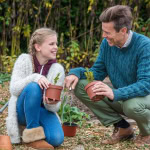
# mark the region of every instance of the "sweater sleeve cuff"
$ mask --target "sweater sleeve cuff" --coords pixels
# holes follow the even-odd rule
[[[80,80],[80,70],[81,72],[80,68],[74,68],[76,69],[71,69],[68,74],[69,75],[74,75],[78,77]]]
[[[115,89],[113,89],[114,97],[114,101],[117,101],[122,100],[122,96],[119,90]]]
[[[34,73],[34,76],[33,81],[37,83],[41,77],[42,77],[44,76],[36,73]]]

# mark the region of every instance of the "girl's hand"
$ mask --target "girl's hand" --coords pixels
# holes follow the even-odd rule
[[[49,82],[46,77],[41,77],[38,81],[38,83],[41,89],[45,88],[46,90],[48,88],[50,83]]]
[[[111,100],[115,99],[114,98],[114,95],[112,89],[106,84],[100,81],[94,85],[93,89],[92,89],[95,94],[96,92],[96,95],[102,95],[107,97]]]
[[[58,100],[50,100],[46,97],[45,96],[44,94],[43,96],[43,101],[47,104],[54,104],[58,103]]]

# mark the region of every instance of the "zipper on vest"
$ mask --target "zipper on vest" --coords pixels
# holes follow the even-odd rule
[[[43,64],[42,67],[40,71],[41,76],[43,71],[44,66]]]

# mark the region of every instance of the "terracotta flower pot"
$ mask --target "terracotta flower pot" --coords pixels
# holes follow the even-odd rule
[[[60,98],[61,92],[63,88],[62,86],[53,85],[49,85],[49,87],[46,91],[46,97],[47,97],[52,100],[55,100],[60,101]]]
[[[64,136],[72,137],[76,135],[77,124],[73,123],[72,122],[70,126],[70,123],[66,122],[64,123],[63,123],[62,127],[64,132]]]
[[[0,150],[12,150],[12,145],[11,144],[10,137],[6,135],[0,135]]]
[[[97,94],[92,91],[93,86],[99,81],[94,81],[90,83],[85,86],[85,90],[87,93],[90,99],[94,101],[99,101],[103,99],[105,97],[101,95],[95,95]]]

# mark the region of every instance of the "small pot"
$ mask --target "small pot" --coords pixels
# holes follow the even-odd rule
[[[89,97],[92,101],[99,101],[103,99],[105,97],[101,95],[95,95],[97,94],[92,91],[93,86],[99,81],[94,81],[90,83],[85,86],[85,90],[87,93]]]
[[[53,100],[61,101],[60,100],[60,98],[61,92],[63,88],[62,86],[54,85],[49,85],[49,87],[46,91],[46,97],[48,97],[48,99]]]
[[[76,135],[77,124],[73,123],[72,122],[70,126],[70,123],[66,122],[64,123],[63,123],[62,127],[64,132],[64,136],[72,137]]]
[[[0,150],[12,150],[12,145],[10,139],[10,137],[6,135],[0,135]]]

